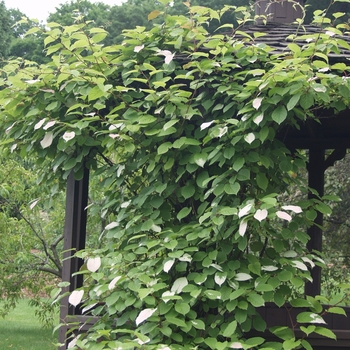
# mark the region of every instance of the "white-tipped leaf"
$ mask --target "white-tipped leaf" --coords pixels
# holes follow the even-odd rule
[[[182,277],[180,278],[176,279],[171,289],[171,291],[176,293],[177,294],[181,293],[183,289],[187,284],[188,286],[188,281],[186,277]]]
[[[141,46],[135,46],[134,48],[134,52],[138,53],[139,52],[144,48],[144,45],[139,45]]]
[[[254,99],[252,105],[253,103],[253,107],[257,110],[260,108],[262,100],[264,99],[259,97]]]
[[[118,281],[120,280],[121,276],[116,276],[118,277],[113,278],[113,280],[109,283],[108,288],[110,290],[114,289],[115,286]]]
[[[71,132],[65,132],[63,136],[62,137],[66,142],[74,138],[75,136],[75,132],[73,131]]]
[[[247,205],[241,209],[239,210],[238,217],[240,218],[248,214],[252,207],[252,204],[249,204]]]
[[[56,121],[52,120],[54,121],[50,121],[42,128],[45,130],[46,130],[55,125],[56,123]]]
[[[264,220],[264,218],[265,220],[268,214],[268,211],[265,209],[258,209],[254,215],[254,218],[260,222]]]
[[[288,222],[292,220],[292,218],[288,213],[281,211],[277,211],[276,214],[279,218],[284,220],[288,221]]]
[[[44,147],[44,149],[48,147],[52,144],[53,140],[53,133],[51,132],[47,132],[49,133],[46,133],[44,137],[40,143],[42,147],[43,149]]]
[[[253,119],[253,122],[258,125],[260,124],[263,119],[264,115],[262,112],[261,114],[260,114],[256,117]]]
[[[247,229],[247,224],[248,224],[246,220],[242,220],[240,223],[239,228],[239,235],[243,237]]]
[[[246,281],[252,279],[252,276],[246,273],[237,273],[235,276],[235,280],[238,281]]]
[[[206,122],[201,124],[200,129],[203,130],[207,128],[213,123],[215,122],[213,121],[209,121],[211,122]]]
[[[173,265],[175,261],[174,259],[170,260],[169,260],[165,262],[163,268],[164,272],[168,273],[171,268]]]
[[[137,326],[146,320],[153,315],[156,310],[157,310],[156,308],[154,309],[147,308],[147,309],[142,310],[137,317],[135,321]]]
[[[35,124],[34,129],[35,130],[40,129],[45,122],[46,120],[46,118],[41,119],[40,121]]]
[[[250,133],[246,135],[245,136],[244,138],[246,142],[250,144],[255,140],[255,136],[254,133]]]
[[[285,210],[289,210],[295,213],[297,213],[297,214],[302,212],[302,210],[300,206],[288,205],[286,206],[282,206],[282,209]]]
[[[82,290],[74,290],[70,295],[68,299],[68,301],[71,305],[76,306],[80,303],[83,297],[84,293],[84,291]]]
[[[99,257],[95,257],[93,258],[89,258],[87,261],[87,269],[92,272],[96,272],[99,268],[101,265],[101,258]]]

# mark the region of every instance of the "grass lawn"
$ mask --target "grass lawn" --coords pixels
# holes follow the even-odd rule
[[[29,306],[27,300],[21,300],[15,310],[12,310],[6,318],[0,318],[0,349],[3,350],[9,349],[16,350],[55,350],[58,348],[52,344],[59,342],[57,334],[53,335],[51,329],[44,329],[34,314],[34,308]]]

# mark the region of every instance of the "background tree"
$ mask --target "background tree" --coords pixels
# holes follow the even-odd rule
[[[11,20],[10,15],[3,1],[1,1],[0,4],[0,58],[4,58],[8,56],[9,46],[12,38],[11,27],[12,23]]]
[[[27,60],[33,61],[39,64],[47,61],[44,51],[44,43],[42,35],[38,32],[31,35],[25,35],[30,29],[39,25],[41,25],[32,20],[27,19],[24,13],[17,9],[9,9],[8,11],[11,17],[11,27],[12,37],[9,49],[8,56],[11,57],[21,57]]]

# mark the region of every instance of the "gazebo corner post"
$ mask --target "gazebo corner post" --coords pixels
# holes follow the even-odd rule
[[[62,282],[70,282],[69,286],[62,289],[62,293],[70,292],[83,285],[83,275],[72,276],[73,273],[78,271],[84,262],[82,260],[74,257],[75,252],[85,248],[86,235],[87,212],[89,181],[89,170],[85,167],[83,178],[79,180],[74,179],[74,171],[71,172],[67,179],[66,198],[65,223],[64,228],[64,244],[62,276]],[[79,313],[79,309],[74,308],[68,301],[68,296],[61,298],[60,309],[60,323],[62,323],[59,332],[59,343],[63,345],[59,346],[59,350],[63,350],[67,349],[67,336],[69,317]]]
[[[269,22],[282,23],[293,23],[298,19],[303,18],[303,7],[306,0],[294,0],[295,3],[291,2],[287,0],[278,0],[280,1],[272,0],[255,0],[255,14],[257,17],[257,23]],[[301,6],[294,6],[297,2]]]
[[[325,162],[325,148],[310,148],[309,151],[308,174],[308,187],[316,191],[321,198],[324,194],[324,184]],[[308,228],[307,232],[310,237],[307,247],[310,252],[315,251],[322,252],[322,236],[323,214],[318,211],[313,225]],[[312,282],[305,283],[305,294],[313,296],[319,295],[321,292],[321,267],[315,266],[311,272]],[[315,194],[309,192],[308,198],[311,199],[318,198]]]

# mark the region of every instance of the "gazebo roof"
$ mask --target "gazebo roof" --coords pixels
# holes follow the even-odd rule
[[[288,56],[291,50],[288,45],[292,43],[302,46],[313,40],[316,34],[343,39],[341,48],[340,46],[337,53],[336,49],[328,54],[329,64],[348,62],[350,59],[350,31],[348,35],[341,35],[337,34],[329,28],[322,28],[318,26],[310,25],[302,25],[273,22],[268,22],[265,24],[257,24],[248,26],[244,26],[244,33],[249,35],[238,32],[233,35],[249,45],[265,44],[273,48],[272,54],[280,54]],[[309,119],[304,121],[300,121],[298,127],[289,127],[281,129],[277,137],[282,141],[291,149],[327,149],[350,148],[350,112],[348,108],[341,112],[336,114],[333,109],[321,109],[315,108],[314,114],[318,121]],[[256,35],[256,33],[261,33],[266,35]],[[344,75],[344,79],[350,79],[350,78]]]
[[[340,35],[330,28],[323,28],[313,25],[302,25],[271,22],[264,24],[259,24],[244,26],[244,32],[254,38],[252,42],[250,38],[239,33],[233,34],[250,44],[257,44],[262,43],[270,46],[275,50],[271,53],[282,54],[287,54],[291,50],[287,47],[291,43],[295,43],[301,46],[308,43],[310,40],[314,40],[313,37],[316,33],[322,36],[332,37],[332,36],[343,39],[343,47],[339,47],[339,52],[331,52],[328,56],[332,63],[346,61],[350,59],[350,31],[348,35]],[[256,33],[266,34],[255,37]]]

